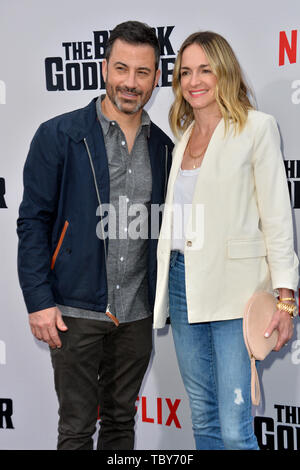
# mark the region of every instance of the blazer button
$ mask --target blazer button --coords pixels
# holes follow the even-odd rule
[[[192,241],[188,240],[186,244],[187,244],[188,247],[192,247]]]

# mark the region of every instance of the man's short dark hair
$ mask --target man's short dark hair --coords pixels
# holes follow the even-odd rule
[[[118,25],[112,30],[109,38],[107,42],[106,48],[105,57],[108,63],[112,48],[115,40],[119,39],[130,44],[137,45],[149,45],[154,48],[155,58],[155,66],[156,70],[158,69],[160,57],[160,47],[159,42],[155,33],[155,29],[148,26],[147,24],[136,21],[128,21],[122,23]]]

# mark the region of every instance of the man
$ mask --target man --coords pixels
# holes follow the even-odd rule
[[[101,424],[97,448],[107,450],[132,449],[134,445],[134,430],[135,402],[150,358],[152,346],[152,316],[156,279],[156,254],[157,238],[151,237],[151,206],[163,204],[171,161],[172,142],[150,119],[144,108],[159,80],[159,44],[153,30],[142,23],[130,21],[117,26],[110,35],[102,68],[103,75],[106,85],[106,94],[92,101],[87,107],[57,117],[41,125],[33,139],[24,169],[24,194],[18,221],[19,248],[18,265],[20,282],[28,311],[31,330],[35,337],[48,343],[50,347],[59,407],[59,426],[58,449],[92,449],[99,404]],[[133,217],[137,205],[139,209],[147,209],[147,217]],[[147,237],[137,236],[147,232]]]

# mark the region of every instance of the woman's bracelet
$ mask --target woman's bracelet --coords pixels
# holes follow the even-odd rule
[[[277,303],[277,307],[280,311],[281,310],[288,312],[290,314],[291,318],[294,318],[297,307],[296,305],[292,305],[283,303],[282,300],[284,299],[280,299]]]
[[[279,300],[280,302],[285,301],[291,301],[296,302],[295,298],[294,297],[286,298],[280,298],[279,296]]]

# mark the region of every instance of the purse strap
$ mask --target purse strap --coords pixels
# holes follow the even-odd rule
[[[260,402],[260,386],[258,374],[257,372],[255,359],[252,355],[251,360],[251,397],[253,405],[258,406]]]

